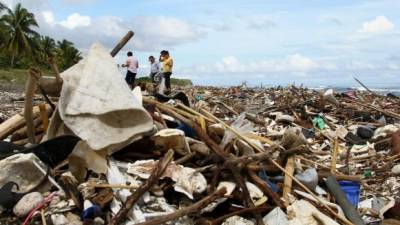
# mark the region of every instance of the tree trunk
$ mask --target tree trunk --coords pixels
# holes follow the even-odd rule
[[[14,68],[14,65],[15,55],[16,54],[12,53],[11,60],[11,68]]]

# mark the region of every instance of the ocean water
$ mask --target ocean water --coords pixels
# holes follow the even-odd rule
[[[319,90],[321,90],[334,89],[335,91],[340,93],[352,90],[359,91],[367,91],[365,88],[361,87],[342,87],[324,86],[320,86],[318,87],[310,87],[310,89]],[[370,90],[377,93],[377,94],[384,95],[390,93],[400,97],[400,87],[378,87],[372,88],[369,87]]]

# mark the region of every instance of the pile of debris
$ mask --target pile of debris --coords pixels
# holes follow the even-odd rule
[[[0,124],[0,161],[1,221],[7,224],[140,224],[144,225],[169,224],[328,224],[398,224],[400,201],[399,193],[400,155],[400,99],[362,92],[334,93],[331,89],[323,93],[293,86],[285,88],[254,89],[243,87],[228,88],[194,87],[176,91],[175,95],[166,96],[138,87],[131,92],[120,75],[112,57],[100,44],[94,44],[85,59],[61,74],[62,88],[58,98],[48,99],[48,103],[31,108],[33,96],[27,92],[24,116],[18,114]]]

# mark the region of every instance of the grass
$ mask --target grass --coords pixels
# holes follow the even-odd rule
[[[1,84],[5,84],[24,85],[25,84],[27,76],[27,69],[0,69],[0,82]]]

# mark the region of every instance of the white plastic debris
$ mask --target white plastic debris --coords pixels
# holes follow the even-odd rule
[[[236,131],[242,135],[244,135],[253,131],[254,129],[253,125],[246,120],[245,119],[246,116],[245,113],[242,113],[231,125],[231,127],[235,129]],[[235,138],[238,136],[231,131],[227,129],[226,129],[222,140],[220,144],[221,147],[223,148]]]
[[[400,173],[400,164],[396,164],[398,165],[393,166],[391,170],[391,172],[395,175],[399,175]]]
[[[234,216],[230,217],[224,221],[221,225],[255,225],[255,222],[251,221],[239,216]]]
[[[13,155],[1,160],[0,163],[1,172],[0,175],[0,187],[9,182],[14,182],[18,184],[20,192],[25,192],[30,191],[37,186],[45,179],[45,175],[35,166],[33,162],[35,162],[39,165],[46,170],[47,166],[35,155],[31,153],[27,154],[17,154]]]
[[[98,43],[94,43],[90,49],[87,57],[61,74],[63,80],[63,84],[59,101],[58,108],[60,117],[67,127],[83,140],[87,141],[88,145],[94,150],[99,150],[107,148],[111,152],[139,138],[144,134],[153,130],[153,125],[151,117],[142,106],[141,102],[133,95],[122,77],[114,60],[106,49]],[[53,126],[60,126],[61,124],[49,123]],[[57,128],[48,128],[51,130],[57,130]]]
[[[267,201],[268,199],[264,194],[261,189],[259,189],[256,185],[252,184],[254,183],[246,182],[246,186],[249,192],[250,196],[252,200],[255,204],[260,205]]]
[[[335,98],[333,90],[334,89],[330,89],[326,91],[323,96],[325,100],[335,105],[339,105],[340,104],[338,100]]]
[[[87,171],[91,170],[97,173],[101,173],[105,174],[107,171],[107,162],[106,158],[107,152],[105,151],[95,151],[89,147],[87,143],[83,141],[79,141],[74,148],[74,149],[68,158],[69,160],[69,169],[72,173],[79,181],[83,182],[86,177]]]
[[[51,214],[51,219],[53,224],[56,225],[82,225],[83,223],[82,221],[81,223],[80,217],[72,213],[69,212],[65,214],[67,215],[59,214]]]
[[[162,147],[163,150],[173,149],[180,154],[184,155],[191,151],[190,150],[189,146],[185,138],[185,135],[183,131],[178,129],[165,129],[158,131],[153,137],[156,146]]]
[[[128,181],[132,183],[135,181],[122,173],[119,169],[116,162],[113,160],[109,160],[109,167],[107,171],[107,179],[110,184],[123,184]],[[111,212],[115,214],[118,213],[122,206],[122,202],[126,201],[127,197],[131,195],[130,191],[126,189],[113,188],[113,191],[116,196],[113,199],[110,205]],[[139,207],[135,204],[133,208],[128,213],[129,217],[129,221],[128,223],[132,222],[133,224],[145,221],[145,217]]]
[[[276,207],[263,218],[263,222],[266,224],[277,225],[287,225],[288,223],[288,219],[286,214],[278,207]]]
[[[316,190],[315,189],[318,183],[318,174],[315,168],[309,168],[302,173],[298,174],[295,175],[296,178],[306,186],[312,190]]]
[[[207,181],[203,175],[199,172],[192,168],[181,166],[183,165],[177,165],[174,163],[170,163],[167,167],[163,175],[161,176],[162,178],[167,177],[171,178],[175,182],[174,186],[174,190],[184,194],[191,199],[193,199],[193,194],[199,194],[205,191],[207,186]],[[157,161],[151,160],[139,160],[132,164],[129,164],[127,172],[131,174],[136,175],[143,179],[149,179],[151,172],[157,164]]]
[[[236,184],[233,182],[225,181],[223,181],[219,183],[216,189],[218,190],[222,188],[225,188],[226,190],[226,194],[224,195],[228,196],[231,195],[235,188],[236,188]],[[225,197],[217,199],[215,201],[211,203],[207,206],[201,210],[201,213],[210,212],[214,210],[217,206],[227,200],[227,198],[223,198]]]
[[[400,124],[390,124],[383,127],[380,127],[375,130],[374,135],[372,138],[373,140],[377,140],[377,139],[386,137],[394,133],[398,130],[400,130]]]
[[[314,206],[310,203],[304,200],[297,200],[287,208],[289,221],[288,225],[318,225],[322,223],[324,225],[340,225],[332,219],[326,215],[322,213]]]
[[[295,121],[295,118],[293,116],[281,114],[279,115],[277,115],[275,120],[276,122],[280,122],[291,123]]]

